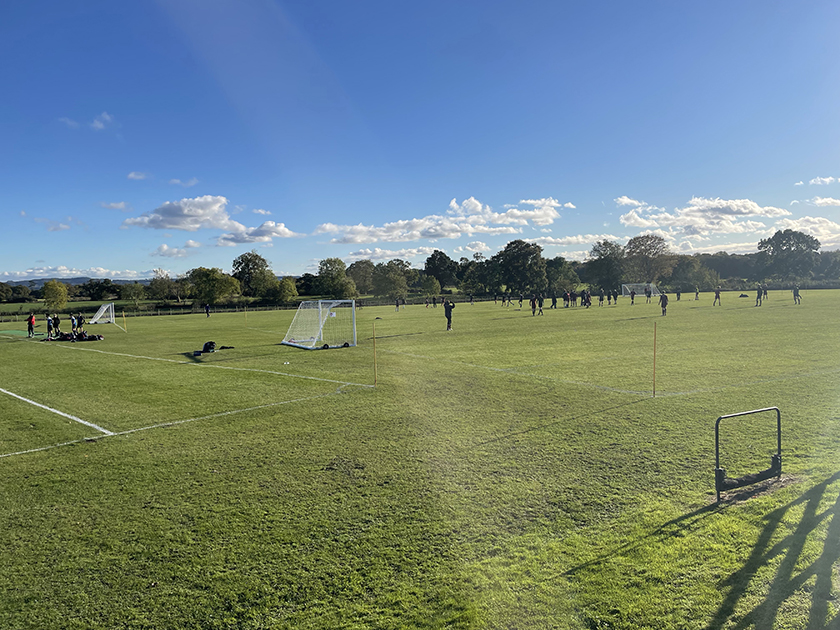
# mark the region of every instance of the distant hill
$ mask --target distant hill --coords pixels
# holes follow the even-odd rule
[[[72,278],[45,278],[23,281],[2,281],[9,286],[26,286],[33,290],[39,290],[47,281],[55,279],[69,285],[81,285],[91,280],[104,280],[105,278],[76,277]],[[151,281],[151,279],[125,280],[120,279],[111,279],[112,283],[117,285],[138,283],[147,286]]]

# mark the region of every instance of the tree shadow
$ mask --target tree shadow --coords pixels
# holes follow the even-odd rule
[[[765,524],[749,557],[741,567],[721,583],[720,587],[729,590],[705,630],[719,630],[724,627],[736,629],[752,628],[758,630],[775,627],[778,615],[785,602],[814,577],[816,582],[811,589],[811,600],[807,630],[827,629],[840,630],[840,614],[828,619],[832,585],[833,567],[840,558],[840,493],[830,507],[819,513],[820,504],[829,494],[829,486],[840,479],[839,471],[793,501],[769,513],[765,518]],[[734,616],[736,607],[747,593],[750,585],[758,577],[761,569],[778,558],[782,559],[764,600],[743,616]],[[824,523],[828,524],[821,555],[807,566],[802,566],[801,558],[809,536]],[[804,512],[792,532],[775,543],[771,542],[781,528],[783,520],[790,510],[801,505]]]

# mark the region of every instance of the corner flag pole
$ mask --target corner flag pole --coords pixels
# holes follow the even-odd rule
[[[653,397],[655,397],[656,385],[656,329],[657,325],[654,321],[654,330],[653,353]]]
[[[375,321],[382,318],[376,317],[373,323],[373,341],[374,375],[374,388],[377,384],[377,365],[376,342],[376,334],[375,329],[376,325]]]
[[[124,323],[124,329],[127,333],[127,326],[126,322],[125,313],[123,309],[122,315]]]

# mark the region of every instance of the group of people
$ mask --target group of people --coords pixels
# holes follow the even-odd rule
[[[85,339],[87,335],[84,329],[85,319],[81,313],[70,315],[70,320],[71,330],[68,334],[61,331],[61,318],[59,313],[46,315],[47,340],[62,340]],[[28,338],[35,338],[36,316],[30,312],[27,318],[27,322]]]

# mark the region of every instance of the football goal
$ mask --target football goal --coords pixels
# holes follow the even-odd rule
[[[629,296],[633,290],[637,296],[641,296],[645,295],[645,289],[649,287],[652,296],[659,296],[661,293],[654,283],[630,283],[626,284],[622,284],[622,296]]]
[[[356,346],[355,300],[321,300],[301,302],[282,344],[308,349],[321,349]]]
[[[87,322],[88,324],[111,323],[115,325],[119,328],[125,331],[125,328],[117,324],[115,313],[114,303],[112,302],[101,305],[99,309],[93,317]]]

